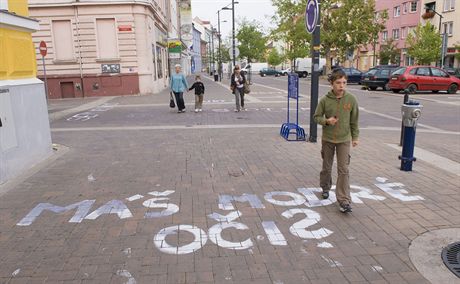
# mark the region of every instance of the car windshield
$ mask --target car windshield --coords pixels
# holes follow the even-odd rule
[[[406,67],[402,67],[400,68],[395,70],[392,74],[393,75],[401,75],[405,72],[407,68]]]
[[[378,70],[376,69],[372,69],[370,70],[365,74],[368,75],[375,75],[376,74]]]

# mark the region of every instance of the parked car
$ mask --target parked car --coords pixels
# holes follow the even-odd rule
[[[347,68],[339,66],[336,66],[332,67],[332,69],[333,71],[337,69],[341,69],[344,71],[348,78],[347,82],[350,83],[354,83],[361,84],[361,78],[363,73],[359,70],[353,67]],[[328,74],[328,79],[330,79],[331,74]]]
[[[460,68],[446,67],[443,69],[449,73],[449,74],[454,76],[458,78],[460,78]]]
[[[446,91],[450,94],[455,94],[460,86],[460,79],[447,73],[447,72],[440,68],[429,66],[408,66],[406,67],[401,67],[393,72],[390,79],[389,86],[394,93],[398,93],[402,90],[406,89],[412,94],[418,91],[431,91],[434,93],[441,91]]]
[[[291,74],[291,68],[288,68],[281,70],[281,74],[284,76],[287,76],[290,72]]]
[[[279,71],[275,69],[271,68],[264,68],[262,69],[261,69],[259,73],[261,77],[264,77],[268,75],[275,75],[273,76],[277,77],[281,75],[283,74]]]
[[[396,65],[378,65],[371,69],[367,72],[363,73],[361,80],[361,84],[367,87],[372,90],[376,90],[379,87],[386,91],[390,90],[388,83],[390,79],[391,73],[400,67]]]

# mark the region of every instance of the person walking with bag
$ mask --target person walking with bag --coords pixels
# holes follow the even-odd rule
[[[185,103],[183,97],[183,93],[184,91],[188,91],[188,84],[184,74],[181,71],[181,65],[176,63],[175,68],[175,73],[171,75],[170,82],[170,89],[174,94],[176,101],[178,109],[178,113],[182,113],[185,112]]]
[[[241,110],[245,110],[244,105],[244,91],[246,80],[245,76],[242,74],[239,65],[235,65],[234,71],[231,77],[231,83],[230,88],[235,96],[235,112],[239,112]]]
[[[322,145],[321,154],[323,162],[320,177],[320,185],[323,191],[322,196],[325,199],[329,198],[329,191],[331,190],[332,182],[331,173],[335,152],[337,156],[337,168],[338,176],[336,186],[336,195],[340,211],[346,213],[352,211],[351,202],[349,177],[350,151],[350,144],[354,147],[358,146],[359,142],[359,108],[356,98],[345,90],[347,82],[347,76],[343,70],[337,69],[332,72],[330,82],[332,86],[332,90],[322,97],[315,112],[314,117],[315,122],[323,126],[322,137]]]

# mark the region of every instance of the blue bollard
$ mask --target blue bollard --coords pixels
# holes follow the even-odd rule
[[[423,107],[419,102],[413,101],[409,101],[402,105],[402,114],[404,129],[403,145],[402,154],[399,158],[401,161],[401,171],[412,171],[413,162],[417,160],[414,156],[415,139],[417,122],[421,115],[421,111]]]

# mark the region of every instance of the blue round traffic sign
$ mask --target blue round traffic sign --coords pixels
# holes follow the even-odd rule
[[[307,32],[312,33],[315,29],[317,25],[319,18],[319,5],[317,0],[308,0],[306,7],[305,16],[305,23],[307,31]]]

